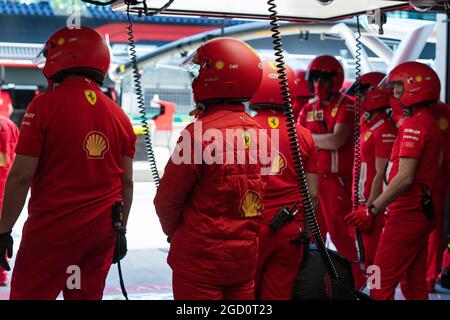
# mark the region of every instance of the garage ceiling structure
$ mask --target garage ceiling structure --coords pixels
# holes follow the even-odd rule
[[[349,17],[366,13],[372,10],[379,9],[386,11],[409,8],[408,1],[388,0],[335,0],[326,5],[320,3],[326,2],[330,2],[330,0],[276,0],[278,15],[279,19],[287,21],[315,21],[338,20]],[[164,14],[186,15],[216,17],[250,19],[267,19],[269,14],[267,0],[174,0],[168,9],[164,10]],[[155,10],[165,5],[168,0],[145,0],[150,11]],[[127,6],[124,0],[120,0],[112,5],[115,11],[127,11]],[[144,11],[144,5],[142,3],[135,5],[130,5],[130,12],[138,13]]]

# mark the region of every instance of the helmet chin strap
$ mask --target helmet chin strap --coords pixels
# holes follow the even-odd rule
[[[194,116],[196,118],[200,116],[205,112],[206,108],[205,104],[204,104],[200,102],[196,104],[195,109],[194,109],[189,112],[189,116]]]

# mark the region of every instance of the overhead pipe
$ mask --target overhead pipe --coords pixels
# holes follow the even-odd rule
[[[334,26],[330,29],[330,33],[336,33],[341,35],[344,40],[347,47],[350,51],[353,57],[356,58],[357,42],[355,38],[354,32],[344,23],[339,23]],[[369,61],[366,51],[363,48],[360,53],[361,63],[361,68],[362,74],[364,74],[372,71],[372,67]]]

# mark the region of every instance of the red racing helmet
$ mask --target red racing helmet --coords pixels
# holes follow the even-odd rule
[[[37,64],[45,64],[43,68],[43,73],[46,78],[58,82],[64,78],[67,74],[78,74],[86,76],[99,83],[103,83],[106,74],[110,64],[110,54],[108,46],[102,36],[94,30],[83,26],[78,29],[70,29],[65,27],[52,34],[46,42],[41,52],[33,61]]]
[[[331,79],[331,89],[330,87],[332,93],[338,93],[343,85],[344,77],[344,71],[342,66],[338,60],[335,57],[327,55],[319,56],[312,60],[308,67],[307,72],[306,78],[308,81],[309,87],[311,92],[314,92],[313,87],[313,81],[318,78],[326,78]]]
[[[440,89],[441,87],[439,78],[435,71],[430,67],[424,64],[416,62],[405,62],[395,67],[389,74],[382,85],[392,86],[396,83],[401,83],[403,86],[403,93],[399,100],[404,107],[409,107],[418,103],[438,101],[440,96]]]
[[[276,106],[283,108],[286,102],[282,96],[282,91],[279,82],[280,82],[277,65],[275,61],[265,61],[261,64],[263,65],[263,74],[258,89],[249,103],[253,107],[266,107],[268,108]],[[287,65],[285,64],[288,83],[288,87],[290,92],[291,102],[296,95],[297,83],[294,71]]]
[[[306,71],[302,69],[296,69],[295,71],[295,75],[297,82],[297,97],[313,97],[314,95],[311,91],[309,87],[308,82],[306,78]]]
[[[390,99],[392,95],[392,89],[387,87],[378,87],[379,83],[387,76],[383,73],[379,72],[370,72],[361,76],[359,80],[360,86],[360,90],[365,93],[366,96],[362,106],[366,111],[373,111],[377,109],[385,107],[389,107],[390,103]]]
[[[254,49],[244,42],[237,39],[226,37],[222,37],[208,41],[198,48],[183,64],[197,65],[199,68],[199,72],[192,82],[192,86],[195,102],[206,102],[219,99],[242,101],[247,101],[251,99],[258,88],[262,75],[262,70],[261,61]]]

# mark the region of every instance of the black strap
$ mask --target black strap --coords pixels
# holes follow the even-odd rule
[[[120,256],[120,242],[121,232],[118,228],[116,234],[116,248],[117,262],[119,278],[120,285],[122,293],[126,300],[130,300],[128,298],[128,296],[124,283],[121,267]]]

